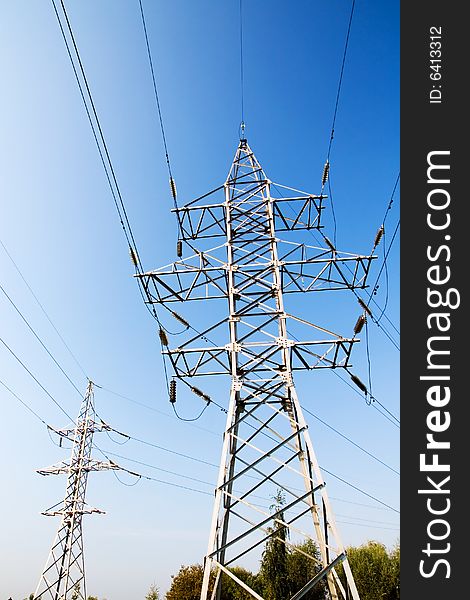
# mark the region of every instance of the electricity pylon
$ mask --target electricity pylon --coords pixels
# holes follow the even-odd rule
[[[42,514],[49,516],[61,516],[61,522],[34,596],[35,600],[86,600],[85,570],[82,531],[82,516],[86,514],[103,513],[103,511],[88,506],[85,499],[89,471],[116,470],[121,467],[110,461],[106,462],[91,459],[94,432],[110,429],[105,423],[95,423],[95,413],[93,383],[90,381],[82,404],[75,428],[54,430],[59,436],[72,442],[71,460],[37,471],[42,475],[67,474],[66,494],[63,501]]]
[[[294,385],[293,372],[300,370],[347,368],[360,325],[356,324],[353,337],[347,338],[285,312],[284,295],[293,292],[309,292],[364,288],[373,256],[355,255],[339,252],[324,235],[320,247],[278,239],[279,231],[290,237],[297,230],[320,230],[327,170],[323,173],[322,192],[317,196],[294,190],[292,197],[273,198],[273,191],[286,187],[274,184],[268,179],[245,139],[241,139],[225,184],[182,207],[175,206],[179,227],[178,260],[169,266],[139,275],[150,303],[163,304],[183,323],[187,320],[171,308],[178,303],[204,301],[200,319],[216,319],[200,332],[191,326],[191,336],[177,347],[170,347],[166,334],[160,336],[177,378],[209,403],[211,398],[192,384],[195,377],[225,374],[231,377],[227,416],[200,600],[209,600],[210,574],[217,573],[210,600],[220,600],[224,574],[258,600],[263,598],[229,569],[252,554],[258,558],[265,542],[274,537],[294,551],[294,540],[315,540],[320,557],[308,555],[314,566],[305,585],[291,595],[290,600],[298,600],[318,585],[324,585],[331,599],[360,600],[343,545],[340,539],[322,476]],[[225,301],[221,320],[207,305],[209,298]],[[298,341],[289,330],[302,326],[309,332],[305,341]],[[286,498],[282,506],[267,508],[266,501],[280,495]],[[334,568],[341,563],[343,567],[346,589]],[[181,241],[192,250],[191,255],[183,258]],[[222,244],[212,248],[214,238],[222,238]],[[173,382],[170,400],[176,401]],[[171,179],[172,193],[176,197],[176,187]],[[280,527],[286,533],[275,536]],[[365,315],[360,316],[359,324],[365,322]]]

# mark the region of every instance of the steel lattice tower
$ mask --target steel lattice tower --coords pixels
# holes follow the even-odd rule
[[[105,423],[95,424],[95,413],[93,384],[90,380],[82,403],[75,429],[54,430],[60,437],[72,441],[71,460],[38,471],[39,474],[48,475],[67,474],[66,494],[63,501],[42,514],[49,516],[61,516],[61,522],[34,596],[35,599],[42,600],[50,599],[57,600],[86,600],[85,572],[82,531],[82,515],[87,514],[98,513],[103,515],[103,511],[88,506],[85,500],[86,490],[89,472],[120,468],[115,463],[94,460],[91,456],[94,432],[110,428]]]
[[[280,525],[288,534],[282,542],[292,549],[294,539],[313,539],[319,548],[320,558],[309,556],[315,565],[315,573],[289,600],[298,600],[323,580],[331,599],[360,600],[335,522],[322,476],[292,378],[294,371],[327,368],[346,368],[356,337],[346,338],[286,312],[283,296],[288,293],[364,288],[372,257],[338,252],[326,237],[324,248],[278,239],[277,234],[284,231],[287,237],[297,230],[319,230],[324,196],[298,192],[292,197],[273,198],[274,184],[268,179],[245,139],[241,139],[226,182],[220,187],[175,210],[178,219],[180,238],[193,253],[183,259],[178,245],[179,260],[166,267],[140,275],[149,302],[164,305],[178,318],[172,307],[192,301],[203,301],[204,313],[209,311],[208,299],[228,301],[228,313],[202,331],[194,333],[176,348],[168,344],[164,352],[172,363],[175,376],[209,401],[193,384],[195,377],[224,374],[231,377],[230,395],[201,595],[201,600],[209,600],[210,573],[217,573],[211,599],[221,599],[222,572],[258,600],[264,599],[229,570],[240,560],[260,551]],[[264,506],[280,490],[286,503],[274,512]],[[301,324],[308,333],[305,341],[298,341],[288,332],[291,325],[298,328]],[[346,590],[334,569],[341,562],[346,580]],[[218,237],[224,241],[218,246],[201,250]]]

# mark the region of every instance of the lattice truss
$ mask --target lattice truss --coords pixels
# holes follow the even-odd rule
[[[292,549],[294,541],[313,539],[319,548],[319,557],[311,556],[312,570],[303,587],[290,597],[297,600],[318,585],[324,585],[330,598],[358,599],[357,591],[335,523],[323,480],[295,389],[293,371],[348,367],[352,348],[358,340],[341,336],[310,322],[287,313],[284,306],[284,295],[289,293],[364,288],[373,257],[340,253],[326,237],[324,247],[280,240],[277,233],[320,229],[324,195],[310,195],[294,190],[291,197],[274,198],[271,191],[281,189],[267,178],[246,140],[241,140],[225,184],[182,207],[174,209],[178,218],[180,239],[190,254],[168,266],[140,275],[149,302],[163,305],[177,315],[191,302],[201,302],[201,313],[213,315],[210,300],[220,299],[228,310],[202,331],[189,330],[185,340],[174,348],[170,342],[164,352],[171,362],[176,377],[192,386],[195,377],[224,374],[231,376],[228,410],[205,569],[201,600],[220,599],[224,573],[258,600],[264,599],[231,571],[231,567],[250,563],[250,555],[259,557],[266,541],[276,535],[276,527],[283,526],[288,534],[283,542]],[[289,335],[289,326],[305,326],[306,340],[298,341]],[[281,491],[286,504],[273,513],[270,500]],[[335,566],[342,562],[346,578],[346,590],[336,573]],[[216,583],[210,592],[210,573],[216,573]],[[218,245],[204,249],[214,238],[222,238]]]
[[[72,442],[71,459],[38,471],[43,476],[63,474],[67,475],[66,493],[63,501],[41,514],[48,516],[61,516],[61,522],[34,596],[34,600],[87,600],[84,562],[82,528],[82,517],[86,514],[104,514],[104,511],[89,506],[85,500],[89,471],[118,470],[119,466],[111,461],[99,461],[92,458],[93,434],[97,431],[109,430],[109,426],[102,422],[96,424],[93,385],[90,381],[82,404],[76,425],[73,429],[53,429],[60,439]]]

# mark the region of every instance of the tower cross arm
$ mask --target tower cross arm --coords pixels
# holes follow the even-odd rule
[[[49,475],[68,474],[75,471],[92,472],[90,471],[120,470],[120,466],[112,461],[99,461],[91,458],[82,465],[75,465],[64,461],[46,468],[37,470],[38,474],[46,476]]]

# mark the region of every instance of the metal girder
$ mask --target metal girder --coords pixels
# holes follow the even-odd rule
[[[261,199],[260,206],[264,201],[263,192],[266,186],[272,183],[266,179],[245,180],[241,177],[200,197],[183,207],[171,209],[176,213],[181,233],[181,239],[185,241],[208,238],[226,237],[227,233],[226,224],[226,204],[224,195],[225,187],[245,184],[243,191],[237,187],[231,199],[233,217],[245,213],[247,221],[254,222],[256,213],[256,199]],[[321,228],[320,220],[323,207],[323,200],[328,196],[307,194],[298,196],[276,198],[270,197],[276,231],[311,230]],[[262,227],[262,218],[257,224]],[[214,202],[208,201],[215,197]],[[253,170],[253,174],[260,173]]]
[[[347,367],[356,338],[347,338],[287,313],[284,307],[284,294],[296,292],[333,291],[366,287],[372,257],[339,252],[327,238],[316,246],[279,239],[278,233],[314,228],[322,236],[320,219],[326,197],[295,190],[289,192],[290,197],[273,198],[272,190],[282,187],[270,181],[244,138],[239,145],[225,184],[175,210],[180,228],[180,238],[191,253],[168,266],[140,275],[148,302],[172,306],[198,300],[223,299],[229,305],[227,314],[198,331],[191,327],[176,347],[170,339],[164,353],[171,362],[175,376],[187,381],[196,376],[225,374],[231,377],[230,394],[207,552],[205,559],[201,600],[220,600],[225,573],[238,586],[259,600],[264,599],[232,572],[231,567],[251,556],[259,558],[268,539],[281,539],[290,553],[300,551],[288,538],[279,538],[277,527],[282,527],[295,539],[314,540],[320,555],[311,556],[302,551],[311,561],[315,572],[301,589],[292,591],[291,600],[298,600],[317,585],[323,585],[331,600],[360,600],[336,526],[324,482],[297,396],[293,376],[295,371]],[[302,342],[290,335],[288,327],[292,322],[303,324],[308,333]],[[335,566],[343,562],[347,590],[335,573]],[[277,494],[283,494],[284,504],[274,509],[268,505]],[[202,248],[213,238],[223,238],[225,242],[215,247]],[[210,575],[215,570],[216,574],[214,591],[209,590]]]
[[[285,243],[280,240],[276,240],[278,247],[284,251],[278,260],[278,265],[274,265],[269,255],[270,247],[269,242],[265,243],[267,257],[260,254],[263,249],[259,241],[251,244],[250,253],[245,252],[236,265],[238,286],[240,290],[250,287],[272,287],[272,273],[274,268],[279,268],[281,279],[281,291],[285,293],[323,291],[331,291],[337,289],[365,289],[371,262],[375,257],[348,254],[302,244]],[[227,299],[227,278],[230,266],[224,261],[226,254],[226,245],[204,252],[198,253],[161,269],[139,275],[151,303],[185,302],[190,300]],[[239,248],[240,255],[243,248]]]

